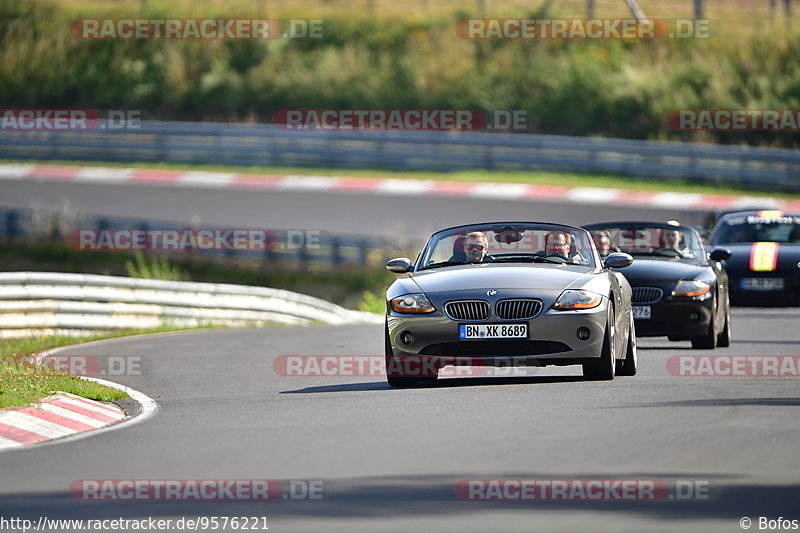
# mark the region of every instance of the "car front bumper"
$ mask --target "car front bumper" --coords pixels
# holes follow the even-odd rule
[[[739,277],[730,276],[730,295],[732,305],[778,306],[793,306],[800,305],[800,276],[781,275],[780,273],[770,273],[770,275],[758,275],[761,273],[748,273],[747,275]],[[746,290],[743,286],[743,278],[750,278],[757,277],[782,278],[784,285],[783,290]]]
[[[609,302],[604,298],[601,305],[591,310],[571,311],[544,311],[531,320],[499,320],[491,318],[480,322],[458,321],[438,313],[427,315],[408,315],[390,314],[387,318],[389,338],[393,355],[398,358],[417,357],[449,364],[456,357],[462,365],[466,359],[476,366],[505,366],[509,365],[534,366],[578,364],[583,361],[599,358],[601,354]],[[497,324],[528,323],[528,337],[524,339],[464,340],[459,339],[459,324]],[[580,340],[577,335],[578,328],[588,328],[591,336],[586,340]],[[402,335],[409,331],[413,336],[413,341],[407,344],[402,341]]]
[[[647,337],[666,336],[673,340],[687,340],[707,333],[713,317],[713,297],[702,301],[690,299],[663,300],[655,304],[650,305],[651,311],[651,319],[635,319],[636,335],[640,337]]]

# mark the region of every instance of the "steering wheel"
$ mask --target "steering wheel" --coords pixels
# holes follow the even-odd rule
[[[682,253],[676,250],[669,248],[663,248],[656,250],[656,252],[661,255],[666,255],[683,258],[684,256]]]
[[[569,259],[559,254],[548,254],[543,256],[544,259],[547,259],[559,262],[560,263],[565,263],[569,262]]]

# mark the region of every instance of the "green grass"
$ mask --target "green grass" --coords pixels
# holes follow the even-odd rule
[[[757,193],[784,199],[800,199],[800,194],[773,191],[766,187],[760,190],[726,185],[700,185],[682,181],[667,181],[660,179],[633,178],[615,174],[592,174],[569,172],[536,171],[522,172],[505,172],[484,170],[447,172],[421,171],[396,171],[376,169],[329,169],[310,167],[285,167],[214,165],[167,163],[127,163],[123,162],[63,161],[5,160],[0,158],[1,163],[71,165],[170,170],[190,170],[260,174],[267,175],[296,175],[301,174],[318,176],[436,180],[447,181],[513,183],[575,187],[615,188],[649,192],[671,192],[732,195],[752,195]]]
[[[383,315],[386,313],[386,301],[384,296],[386,287],[385,287],[380,290],[374,291],[365,291],[362,296],[362,300],[358,307],[360,311],[368,312]]]
[[[153,279],[169,281],[191,281],[189,274],[183,269],[170,263],[166,258],[160,257],[146,257],[143,252],[137,250],[134,254],[133,260],[126,261],[125,267],[130,277],[144,279]]]
[[[106,402],[110,402],[129,397],[125,392],[108,387],[42,366],[33,366],[29,358],[44,351],[63,346],[78,344],[99,340],[139,334],[176,331],[176,327],[140,330],[120,330],[88,337],[79,338],[64,336],[33,337],[16,339],[0,339],[0,408],[23,406],[56,392],[66,392],[90,399]]]

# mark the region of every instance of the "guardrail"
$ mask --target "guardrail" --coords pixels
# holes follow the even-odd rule
[[[316,266],[325,267],[367,267],[382,264],[396,246],[381,238],[332,234],[320,231],[256,229],[265,237],[264,249],[241,249],[233,247],[222,249],[203,249],[191,248],[158,251],[178,258],[191,256],[223,262],[233,259],[248,262],[262,269],[277,265],[307,268]],[[86,230],[97,232],[127,230],[134,232],[156,232],[160,230],[189,231],[197,228],[191,225],[113,217],[89,217],[65,208],[42,208],[38,209],[0,209],[0,242],[14,242],[21,239],[35,241],[49,241],[58,240],[77,248],[78,242],[70,242],[68,235],[71,231]],[[204,226],[203,229],[230,231],[230,227],[217,228]],[[133,245],[130,250],[119,251],[135,251]],[[235,228],[245,230],[256,228]]]
[[[267,124],[235,124],[144,121],[137,128],[76,131],[4,131],[0,138],[0,158],[221,164],[243,166],[299,166],[451,171],[477,169],[512,171],[527,170],[565,170],[583,172],[623,174],[653,180],[686,180],[697,183],[730,185],[779,191],[800,191],[800,151],[795,150],[670,142],[487,132],[399,131],[342,131],[286,130]]]
[[[349,310],[317,298],[280,289],[239,285],[167,281],[81,274],[26,272],[0,273],[0,338],[20,337],[34,335],[88,335],[100,330],[143,328],[216,326],[237,327],[262,326],[268,323],[296,324],[302,325],[314,322],[329,324],[383,323],[383,317],[371,313]]]

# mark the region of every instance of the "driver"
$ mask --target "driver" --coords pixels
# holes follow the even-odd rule
[[[570,248],[570,237],[569,233],[561,231],[553,231],[545,235],[545,256],[557,255],[565,259],[565,260],[569,260]]]
[[[481,232],[472,232],[467,234],[464,243],[464,250],[466,257],[466,261],[471,262],[482,262],[486,256],[488,247],[488,243],[486,235]]]
[[[677,229],[671,229],[667,230],[662,230],[662,250],[672,250],[679,253],[682,256],[691,255],[690,251],[682,246],[683,242],[683,233]]]

